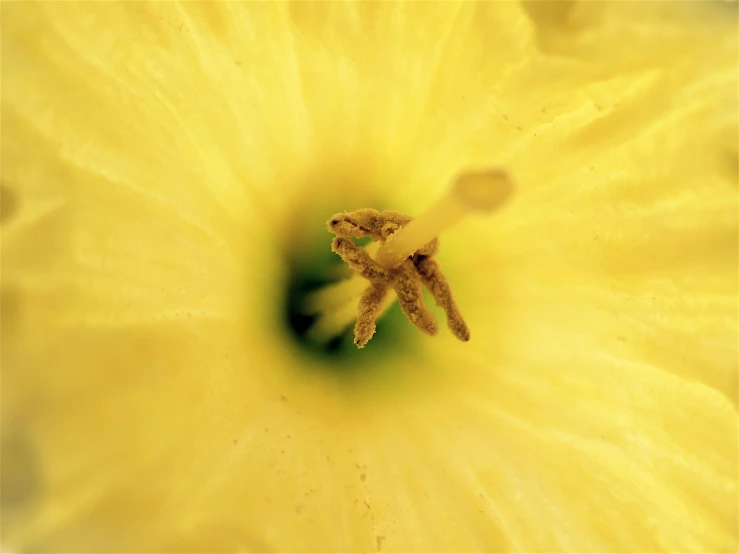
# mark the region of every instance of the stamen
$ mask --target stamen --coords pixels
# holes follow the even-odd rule
[[[388,291],[383,295],[379,295],[379,290],[370,295],[365,279],[358,278],[357,280],[351,279],[346,281],[352,281],[359,282],[361,286],[360,292],[350,299],[339,303],[331,303],[330,307],[320,312],[315,322],[309,329],[306,335],[308,340],[315,344],[323,345],[340,336],[356,321],[355,330],[355,343],[361,349],[375,333],[375,323],[392,305],[395,299],[394,291]]]
[[[438,235],[470,213],[493,211],[507,199],[514,187],[504,170],[493,170],[484,172],[470,172],[459,175],[447,194],[416,220],[401,212],[364,209],[334,215],[328,222],[328,230],[335,235],[331,247],[355,273],[354,277],[311,294],[302,306],[310,314],[318,313],[318,319],[309,332],[314,342],[324,342],[342,333],[355,318],[355,344],[362,349],[375,333],[377,320],[396,296],[403,312],[411,323],[426,334],[438,334],[438,325],[424,304],[422,286],[427,288],[446,315],[448,327],[458,339],[465,342],[470,340],[470,332],[455,302],[449,285],[438,263],[432,258],[439,249]],[[371,238],[374,242],[367,248],[356,245],[353,239]]]
[[[491,170],[483,172],[469,172],[461,174],[447,193],[425,212],[391,235],[387,239],[377,252],[375,259],[378,264],[388,269],[396,268],[406,259],[444,231],[459,222],[466,216],[475,212],[489,212],[501,206],[513,191],[513,185],[507,174],[501,170]]]
[[[375,333],[376,327],[376,321],[382,311],[383,303],[391,287],[386,283],[373,283],[362,295],[359,301],[357,313],[357,319],[355,327],[355,343],[359,348],[363,348]]]
[[[470,332],[453,298],[450,287],[442,273],[438,262],[428,257],[418,256],[414,263],[424,285],[430,291],[438,306],[444,310],[447,316],[448,326],[454,335],[460,340],[465,342],[470,340]]]
[[[319,289],[306,295],[299,308],[301,313],[308,315],[323,313],[336,309],[347,303],[356,303],[356,301],[362,294],[366,288],[366,281],[356,274],[353,274],[350,278],[334,283],[326,285]]]
[[[354,306],[366,288],[368,282],[358,274],[343,266],[350,273],[350,277],[330,284],[325,285],[321,288],[307,294],[300,304],[298,309],[303,315],[326,314],[333,310],[338,310],[349,302]],[[375,255],[380,243],[373,242],[364,247],[368,254]],[[365,213],[371,210],[360,210]]]
[[[334,339],[341,336],[352,324],[355,320],[357,315],[356,304],[356,300],[333,306],[326,311],[320,313],[314,323],[311,325],[306,334],[306,338],[313,344],[318,345],[325,345],[329,343]]]

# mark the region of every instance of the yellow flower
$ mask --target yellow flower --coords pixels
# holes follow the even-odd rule
[[[2,538],[4,548],[37,551],[581,551],[727,551],[737,549],[737,6],[718,2],[629,2],[539,3],[231,3],[123,2],[4,3],[2,45]],[[511,203],[491,218],[471,218],[441,237],[440,260],[473,336],[467,344],[446,333],[426,338],[392,310],[366,349],[313,350],[298,338],[289,295],[336,261],[324,223],[335,212],[370,207],[418,214],[433,202],[460,169],[504,167],[518,185]]]

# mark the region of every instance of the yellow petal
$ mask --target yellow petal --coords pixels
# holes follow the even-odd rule
[[[720,551],[736,549],[737,439],[737,35],[734,7],[710,3],[256,3],[126,2],[122,3],[10,3],[3,6],[2,171],[2,469],[3,547],[25,550],[119,551]],[[324,221],[333,212],[371,206],[417,213],[431,204],[459,169],[504,165],[518,184],[514,200],[493,218],[467,221],[443,237],[440,261],[472,330],[472,342],[462,345],[449,336],[378,335],[364,352],[336,363],[300,350],[283,318],[293,261],[331,259]]]

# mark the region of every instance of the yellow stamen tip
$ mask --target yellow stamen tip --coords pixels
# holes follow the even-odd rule
[[[458,176],[446,194],[435,203],[425,212],[388,238],[378,251],[375,259],[382,266],[389,269],[397,266],[443,231],[451,227],[471,213],[489,212],[501,206],[511,194],[514,187],[512,181],[506,172],[500,169],[467,172]]]
[[[456,180],[452,189],[457,199],[466,205],[470,211],[488,212],[500,206],[506,201],[513,191],[513,182],[505,171],[498,169],[479,172],[469,172],[461,174]]]

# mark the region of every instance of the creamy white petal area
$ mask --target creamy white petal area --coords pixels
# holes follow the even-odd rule
[[[573,551],[582,552],[731,551],[737,548],[737,8],[719,3],[613,2],[196,3],[192,2],[12,3],[3,4],[2,169],[2,469],[3,546],[33,551]],[[445,331],[431,339],[402,326],[392,348],[369,347],[342,365],[306,355],[292,339],[283,314],[293,255],[319,258],[330,249],[324,221],[335,211],[371,207],[417,213],[432,203],[460,168],[505,166],[518,185],[510,204],[490,219],[469,219],[443,236],[439,258],[472,331],[471,343],[459,343]]]

